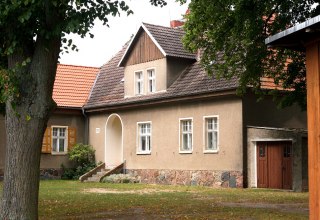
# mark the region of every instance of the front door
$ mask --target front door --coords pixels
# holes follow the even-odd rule
[[[292,189],[292,146],[291,142],[281,142],[277,141],[275,142],[258,142],[257,147],[257,167],[258,187],[263,188],[288,189]]]

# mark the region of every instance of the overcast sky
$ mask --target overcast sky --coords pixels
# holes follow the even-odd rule
[[[76,45],[79,47],[79,52],[71,51],[68,53],[60,54],[60,63],[65,64],[100,67],[116,54],[130,38],[130,36],[136,33],[142,22],[165,26],[170,26],[170,20],[178,20],[182,18],[182,14],[186,12],[187,8],[186,4],[181,6],[173,0],[168,0],[168,5],[162,8],[153,6],[152,7],[148,0],[133,0],[129,1],[126,1],[134,12],[133,15],[128,16],[124,13],[119,17],[110,17],[109,22],[110,28],[104,26],[98,21],[91,32],[96,37],[92,38],[89,37],[83,38],[73,35],[71,37]]]

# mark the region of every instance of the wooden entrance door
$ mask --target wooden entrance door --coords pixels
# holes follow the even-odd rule
[[[261,188],[289,189],[293,188],[292,187],[292,147],[291,142],[258,142],[257,147],[257,165],[258,187]]]

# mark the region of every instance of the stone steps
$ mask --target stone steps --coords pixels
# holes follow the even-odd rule
[[[109,169],[103,169],[94,174],[90,177],[88,177],[88,179],[83,182],[99,182],[102,176],[104,176],[108,171],[109,173]]]

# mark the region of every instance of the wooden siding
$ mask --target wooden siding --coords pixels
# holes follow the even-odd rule
[[[318,220],[320,215],[320,193],[319,189],[320,181],[320,118],[320,42],[311,42],[306,48],[306,57],[307,79],[307,104],[308,126],[308,154],[309,176],[309,220]]]
[[[126,56],[127,57],[124,63],[124,66],[147,62],[159,59],[164,58],[164,55],[162,53],[154,43],[151,38],[150,38],[146,32],[142,32],[138,37],[136,42],[134,43],[133,44],[131,49]]]

